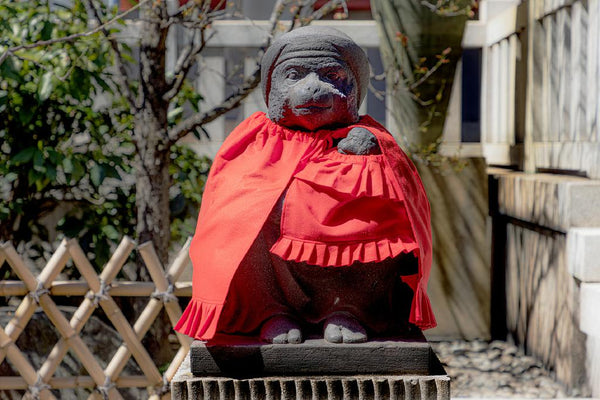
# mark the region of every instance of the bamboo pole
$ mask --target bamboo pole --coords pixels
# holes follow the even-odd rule
[[[16,342],[18,338],[33,315],[37,306],[36,302],[32,298],[27,296],[22,301],[18,307],[13,318],[9,322],[6,326],[5,331],[12,341]],[[18,276],[23,280],[23,275],[24,273],[28,280],[31,274],[28,274],[29,270],[14,248],[11,243],[4,243],[1,247],[2,252],[5,256],[5,258],[9,265]],[[4,360],[6,353],[4,350],[0,349],[0,363]],[[37,285],[37,282],[34,278],[31,283]]]
[[[25,297],[17,308],[13,317],[7,324],[5,328],[6,334],[15,342],[21,334],[37,308],[37,305],[33,299],[29,297]],[[0,364],[4,360],[6,353],[1,347],[0,350]]]
[[[111,321],[121,336],[142,370],[149,378],[155,384],[162,382],[162,376],[156,367],[152,359],[136,335],[131,326],[117,305],[111,297],[100,298],[99,303],[106,315]],[[91,265],[85,256],[82,250],[75,241],[71,246],[71,251],[77,266],[84,277],[88,282],[94,293],[99,293],[101,290],[101,283]],[[117,378],[120,371],[116,371],[106,368],[105,374],[113,380]],[[109,277],[113,280],[115,275],[111,273]]]
[[[122,240],[103,271],[106,281],[108,285],[116,276],[126,261],[128,256],[136,244],[130,238],[126,236]],[[76,267],[87,281],[93,288],[95,293],[100,292],[100,285],[96,273],[76,241],[73,240],[69,242],[69,251]],[[43,379],[50,379],[53,375],[68,351],[67,339],[61,339],[53,348],[40,369],[40,374]],[[69,324],[78,335],[93,313],[96,307],[92,299],[86,298],[78,308],[71,319]],[[93,280],[98,285],[92,285]]]
[[[154,283],[148,282],[123,281],[112,283],[110,291],[111,297],[149,297],[154,291],[156,287]],[[87,294],[90,288],[86,281],[54,281],[48,289],[52,296],[83,296]],[[29,292],[26,286],[22,281],[0,281],[0,296],[24,296]],[[190,297],[192,293],[192,282],[175,282],[173,294],[177,297]]]
[[[82,375],[80,376],[56,377],[51,378],[48,383],[53,389],[94,388],[96,385],[92,378],[86,375]],[[138,376],[133,375],[129,376],[122,376],[117,379],[116,386],[120,388],[134,388],[147,387],[152,385],[151,383],[145,375],[140,375]],[[27,390],[29,386],[25,379],[21,376],[0,376],[0,386],[1,390]]]
[[[69,323],[46,293],[38,290],[42,288],[53,290],[52,294],[81,295],[88,291],[93,295],[99,293],[101,288],[99,279],[77,242],[72,240],[68,242],[63,241],[40,275],[40,280],[36,280],[12,246],[5,244],[0,245],[0,256],[6,259],[23,282],[11,281],[0,286],[0,295],[7,292],[20,294],[37,293],[40,297],[40,304],[52,322],[63,336],[40,370],[51,375],[42,380],[61,387],[73,385],[102,386],[108,381],[103,381],[106,375],[119,387],[129,386],[136,387],[156,385],[157,379],[163,380],[150,357],[142,363],[137,357],[144,358],[143,352],[147,354],[140,341],[155,320],[163,304],[158,298],[152,298],[132,329],[112,298],[98,300],[117,329],[124,326],[129,327],[129,332],[120,333],[126,342],[119,349],[104,373],[98,373],[99,365],[82,341],[78,334],[96,308],[93,300],[86,298]],[[171,284],[176,281],[189,261],[187,254],[190,242],[189,238],[165,274],[153,248],[147,245],[140,246],[140,252],[156,285],[156,290],[161,293],[175,293],[179,295],[191,295],[191,282]],[[65,354],[70,345],[91,376],[89,377],[54,378],[51,376],[64,357],[54,351]],[[101,273],[100,278],[109,283],[114,279],[126,261],[134,246],[133,240],[125,237]],[[122,379],[119,375],[131,354],[127,347],[135,348],[138,343],[143,351],[133,354],[141,367],[150,364],[156,372],[153,379],[147,378],[150,374],[142,369],[146,376]],[[9,324],[16,340],[35,311],[36,304],[31,297],[25,297],[17,311],[21,310]],[[115,283],[116,288],[111,290],[111,297],[117,294],[131,296],[133,292],[141,296],[152,294],[153,283],[131,282]],[[86,282],[52,282],[68,260],[70,254]],[[178,338],[182,346],[174,358],[164,376],[167,382],[171,380],[188,351],[192,339],[178,333]],[[177,302],[165,302],[164,304],[172,324],[181,316],[181,309]],[[114,386],[109,392],[109,398],[122,398]],[[95,393],[90,398],[101,398],[99,393]],[[168,393],[159,397],[165,399],[171,397]],[[0,376],[0,385],[4,383]],[[157,393],[153,397],[159,398]]]
[[[0,242],[0,268],[3,265],[6,260],[6,257],[3,250],[4,242]]]
[[[104,385],[104,374],[99,364],[82,340],[76,333],[53,301],[46,292],[37,293],[40,287],[45,287],[46,282],[40,279],[38,287],[38,281],[17,256],[18,261],[12,265],[14,270],[25,283],[30,292],[39,294],[39,304],[66,342],[73,350],[90,375],[99,386]],[[56,275],[56,271],[63,267],[59,262],[65,258],[60,246],[58,251],[57,249],[58,256],[52,258],[53,262],[46,265],[40,276],[46,278],[50,278]],[[122,398],[116,389],[112,388],[111,392],[112,396],[118,399]],[[12,251],[16,256],[16,251],[10,246],[4,249],[9,255]]]
[[[42,284],[45,289],[47,289],[56,277],[64,268],[70,257],[68,250],[68,241],[65,239],[63,239],[58,247],[46,264],[46,265],[41,272],[38,277],[38,281]]]
[[[162,271],[162,266],[150,241],[139,246],[139,250],[149,271],[151,278],[155,283],[158,291],[166,292],[168,289],[169,284]],[[149,329],[154,321],[157,317],[163,305],[162,301],[152,298],[138,319],[135,323],[133,328],[138,338],[141,340]],[[188,261],[187,253],[192,239],[188,239],[167,271],[166,276],[171,277],[172,281],[177,281]],[[129,356],[129,349],[125,346],[121,346],[111,361],[107,369],[111,369],[117,371],[122,371]],[[181,345],[185,348],[186,354],[189,349],[192,339],[177,333]],[[178,304],[175,302],[164,304],[166,309],[169,304]],[[183,360],[178,360],[177,369]],[[172,360],[171,365],[174,364]]]
[[[163,292],[168,290],[169,283],[163,272],[163,268],[154,248],[151,244],[151,242],[147,242],[139,246],[140,253],[154,282],[156,283],[158,291]],[[173,326],[175,326],[182,314],[182,310],[177,302],[169,302],[164,304],[166,311]],[[189,348],[191,341],[188,337],[177,332],[176,333],[180,342],[184,347]],[[174,265],[173,273],[176,268],[180,275],[185,265],[181,261],[176,265]],[[188,247],[182,248],[178,255],[177,260],[181,259],[181,254],[185,248],[186,254],[190,241],[186,242]]]
[[[34,368],[31,365],[27,359],[7,334],[0,327],[0,348],[6,349],[7,356],[11,362],[23,378],[29,387],[35,386],[38,378]],[[40,397],[43,399],[56,399],[49,390],[44,388],[40,393]]]

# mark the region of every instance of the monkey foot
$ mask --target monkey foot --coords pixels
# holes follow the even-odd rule
[[[276,315],[267,320],[263,325],[261,329],[260,336],[261,340],[269,343],[280,344],[292,343],[293,344],[301,343],[303,339],[301,330],[297,322],[286,316],[282,315]]]
[[[333,314],[329,316],[325,323],[324,336],[325,340],[332,343],[360,343],[368,341],[366,331],[355,318],[347,314],[341,314]]]

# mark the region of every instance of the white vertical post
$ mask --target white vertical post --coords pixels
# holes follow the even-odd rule
[[[443,142],[451,144],[461,142],[461,132],[462,128],[461,124],[462,102],[462,58],[457,64],[452,88],[443,129]]]
[[[490,93],[489,76],[489,67],[490,49],[487,45],[482,48],[481,77],[481,89],[480,104],[481,116],[480,114],[481,143],[485,144],[490,142],[489,137],[489,112],[488,107],[489,101],[488,97]]]
[[[498,125],[497,131],[498,137],[497,142],[502,143],[509,143],[508,130],[508,114],[509,102],[508,89],[509,83],[508,79],[509,69],[509,63],[508,40],[504,38],[498,45],[499,60],[498,65],[498,71],[499,77],[498,81],[499,90],[497,91],[498,101],[497,113],[498,117],[497,125]]]
[[[507,102],[508,100],[507,109],[507,134],[508,142],[511,146],[515,144],[515,115],[516,93],[516,72],[517,52],[519,48],[518,38],[517,35],[511,35],[508,40],[508,58],[509,62],[508,67],[508,91]]]
[[[214,49],[205,49],[202,56],[198,59],[199,77],[196,83],[196,88],[203,97],[200,106],[201,111],[210,109],[219,104],[224,100],[225,92],[225,60],[222,53],[222,49]],[[215,145],[219,146],[225,138],[225,130],[224,117],[220,117],[214,121],[202,127],[207,131],[211,138],[211,142],[215,142]]]
[[[490,141],[492,143],[498,143],[498,127],[500,95],[499,92],[500,84],[499,59],[500,61],[499,49],[499,44],[495,44],[491,46],[490,69],[490,89],[489,93],[490,95],[488,111],[489,121],[488,129]]]
[[[583,14],[583,5],[579,2],[575,2],[572,7],[571,16],[571,47],[570,68],[571,73],[570,92],[570,102],[569,106],[570,122],[568,129],[570,139],[577,141],[588,136],[584,131],[586,125],[580,122],[586,117],[581,114],[586,111],[579,105],[584,105],[581,97],[585,98],[585,88],[581,86],[581,80],[585,81],[585,70],[582,66],[582,59],[586,54],[581,45],[587,22]]]
[[[588,57],[594,59],[594,68],[587,75],[594,75],[595,79],[595,85],[589,85],[590,90],[593,94],[593,102],[595,102],[595,108],[592,103],[590,111],[591,116],[595,114],[594,124],[595,130],[595,137],[596,141],[600,142],[600,63],[600,40],[598,40],[600,33],[600,0],[590,0],[589,3],[590,10],[593,9],[594,15],[593,22],[590,22],[590,28],[593,23],[594,28],[589,37],[589,41],[595,48]],[[595,33],[595,37],[591,35]]]
[[[556,77],[555,72],[557,68],[553,46],[553,39],[556,35],[555,28],[551,15],[543,20],[545,31],[545,40],[546,44],[545,55],[544,71],[543,88],[545,104],[545,109],[543,110],[542,119],[544,125],[541,131],[541,136],[540,141],[545,142],[550,141],[551,138],[555,137],[554,133],[557,129],[558,121],[555,104],[556,102],[554,88],[554,81]]]
[[[244,118],[246,118],[258,111],[266,111],[266,105],[263,99],[262,92],[260,85],[244,100],[243,107]],[[256,70],[257,66],[257,62],[256,58],[250,57],[246,57],[244,60],[244,68],[245,76],[249,76],[251,74]]]
[[[565,40],[566,34],[569,24],[569,17],[567,9],[562,9],[557,12],[556,19],[558,29],[553,51],[557,53],[557,75],[558,85],[556,89],[560,95],[557,96],[558,100],[557,106],[558,124],[558,132],[557,141],[568,141],[568,130],[570,123],[570,117],[568,113],[569,109],[570,99],[571,98],[569,88],[571,76],[569,54],[570,49]]]

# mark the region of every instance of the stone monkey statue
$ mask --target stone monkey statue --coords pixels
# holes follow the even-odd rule
[[[366,342],[368,333],[385,334],[411,323],[423,329],[436,326],[426,292],[431,262],[431,237],[428,201],[415,168],[384,128],[368,116],[359,117],[358,109],[368,87],[369,67],[366,55],[348,36],[334,29],[322,27],[303,27],[282,36],[266,51],[262,61],[262,88],[269,114],[256,113],[240,124],[228,138],[216,157],[206,186],[196,232],[190,252],[194,267],[193,298],[175,329],[198,339],[209,340],[217,333],[240,334],[258,334],[263,341],[275,343],[300,343],[304,332],[322,324],[324,339],[336,343]]]

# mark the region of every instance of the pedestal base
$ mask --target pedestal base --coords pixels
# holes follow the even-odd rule
[[[381,340],[349,345],[328,343],[320,339],[310,339],[299,345],[274,345],[238,338],[218,338],[209,343],[194,342],[188,356],[171,383],[173,400],[220,399],[224,400],[233,399],[271,400],[288,399],[378,399],[427,399],[450,400],[450,380],[427,342],[421,337],[410,339]]]

